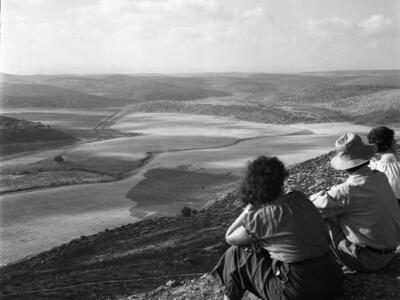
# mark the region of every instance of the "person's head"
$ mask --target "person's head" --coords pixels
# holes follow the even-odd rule
[[[334,169],[341,170],[346,170],[351,172],[363,166],[368,164],[370,159],[375,155],[376,151],[376,145],[368,145],[364,143],[359,135],[352,133],[345,133],[340,137],[336,140],[335,145],[336,155],[331,160],[331,165]]]
[[[395,150],[395,146],[396,144],[394,136],[394,131],[391,129],[387,127],[383,126],[379,126],[372,129],[369,133],[367,137],[370,144],[375,144],[377,147],[377,151],[380,153],[390,152],[394,150]]]
[[[242,201],[246,204],[261,205],[276,200],[281,193],[285,177],[289,175],[283,163],[277,157],[271,157],[261,156],[249,163],[246,175],[243,181],[241,189]]]

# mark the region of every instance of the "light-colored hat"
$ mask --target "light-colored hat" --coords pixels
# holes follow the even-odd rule
[[[336,140],[335,144],[335,148],[337,155],[331,159],[331,166],[336,169],[340,170],[344,170],[353,168],[358,166],[368,161],[373,157],[376,152],[376,145],[368,145],[364,143],[359,135],[352,133],[344,133],[340,138]]]

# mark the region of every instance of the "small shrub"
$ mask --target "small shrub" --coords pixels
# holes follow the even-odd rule
[[[186,207],[183,207],[181,211],[181,215],[185,217],[190,217],[192,213],[192,209],[188,207],[184,206]]]
[[[61,155],[56,155],[54,158],[54,160],[56,163],[60,163],[65,161],[64,160],[62,156]]]

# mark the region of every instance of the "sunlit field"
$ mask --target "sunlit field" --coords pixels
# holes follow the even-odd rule
[[[102,141],[78,144],[72,147],[36,153],[2,162],[2,166],[31,163],[61,153],[66,157],[77,155],[82,159],[86,157],[111,157],[132,161],[143,158],[147,153],[152,153],[151,159],[142,167],[125,179],[113,182],[67,186],[6,195],[1,198],[1,220],[2,224],[1,239],[2,264],[54,247],[83,234],[91,234],[109,228],[136,221],[147,215],[175,215],[185,205],[199,210],[218,189],[239,180],[248,161],[260,155],[272,155],[280,157],[286,164],[290,165],[332,150],[335,139],[340,132],[351,130],[364,133],[370,129],[365,126],[354,126],[348,123],[336,123],[334,132],[322,124],[303,124],[281,125],[253,123],[221,117],[181,114],[155,113],[149,114],[140,113],[126,115],[115,122],[111,128],[122,131],[140,133],[139,136],[118,138]],[[91,118],[100,118],[105,116],[95,113],[88,116],[87,125],[92,122]]]

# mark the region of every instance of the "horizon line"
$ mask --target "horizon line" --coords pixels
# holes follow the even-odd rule
[[[1,75],[24,76],[51,76],[74,75],[113,75],[172,75],[184,75],[207,74],[301,74],[324,73],[347,72],[368,72],[375,71],[373,72],[384,71],[400,71],[400,67],[399,69],[341,69],[318,71],[309,71],[287,72],[274,72],[254,71],[250,72],[242,71],[204,71],[172,72],[97,72],[79,73],[81,72],[73,73],[18,73],[0,72]]]

